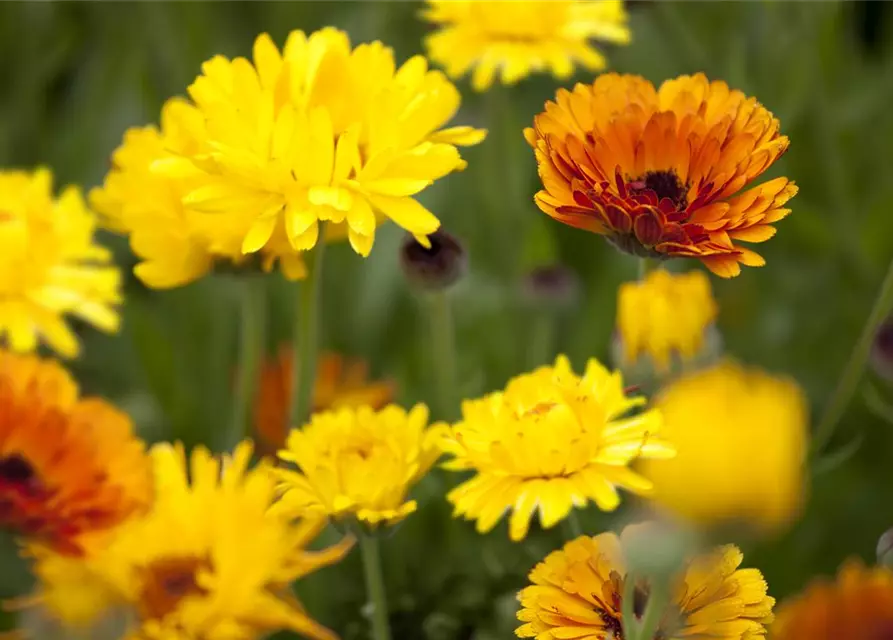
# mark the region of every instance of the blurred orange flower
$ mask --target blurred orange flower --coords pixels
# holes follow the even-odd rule
[[[772,224],[791,212],[782,206],[798,191],[794,183],[783,176],[743,191],[787,150],[790,140],[779,133],[779,121],[754,99],[720,81],[709,82],[703,74],[672,79],[657,88],[640,76],[611,74],[600,75],[591,85],[578,84],[572,91],[561,89],[524,135],[534,150],[544,188],[534,197],[540,209],[560,222],[606,236],[609,241],[623,251],[645,257],[695,257],[720,277],[738,276],[741,265],[763,266],[763,257],[735,242],[764,242],[776,233]]]
[[[51,545],[61,552],[75,554],[80,552],[79,536],[85,532],[109,528],[146,507],[151,499],[151,471],[143,442],[134,436],[130,418],[104,401],[96,398],[80,398],[77,384],[66,371],[54,361],[0,350],[0,526]]]
[[[389,381],[368,381],[368,364],[360,359],[349,359],[335,353],[323,353],[320,357],[317,368],[317,376],[313,394],[313,412],[346,407],[356,407],[367,405],[374,409],[381,409],[393,399],[395,392],[395,385]],[[266,361],[262,367],[254,411],[254,424],[260,447],[269,452],[284,448],[287,434],[286,421],[290,404],[292,384],[292,348],[285,344],[279,350],[277,356]]]

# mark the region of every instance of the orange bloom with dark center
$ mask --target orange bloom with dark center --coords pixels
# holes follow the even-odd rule
[[[374,409],[380,409],[392,401],[395,391],[394,385],[388,381],[368,381],[368,365],[360,359],[346,359],[336,353],[323,353],[318,362],[313,397],[312,413],[344,407],[356,407],[367,405]],[[287,434],[287,417],[290,403],[292,384],[292,349],[288,346],[282,346],[276,357],[265,362],[262,367],[254,411],[254,421],[256,434],[261,442],[259,447],[274,452],[284,447]]]
[[[79,553],[78,537],[85,532],[112,527],[149,504],[151,497],[151,473],[143,442],[134,437],[130,418],[104,401],[96,398],[80,398],[77,384],[57,362],[0,350],[0,526],[48,544],[65,553]]]
[[[795,184],[784,176],[747,188],[785,152],[790,141],[779,133],[779,121],[760,103],[720,81],[709,82],[702,73],[666,81],[658,89],[640,76],[603,74],[590,85],[578,84],[572,92],[561,88],[524,134],[535,153],[544,188],[534,196],[539,208],[560,222],[603,235],[620,250],[647,258],[695,257],[717,275],[731,277],[740,274],[740,265],[763,266],[763,257],[736,242],[763,242],[776,234],[772,224],[791,212],[782,206],[798,192]]]

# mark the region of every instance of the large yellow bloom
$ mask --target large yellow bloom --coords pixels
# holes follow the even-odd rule
[[[674,274],[662,269],[651,271],[642,281],[623,283],[618,291],[617,326],[624,365],[633,365],[644,355],[648,356],[660,373],[668,371],[674,356],[683,362],[693,359],[701,352],[707,332],[717,316],[718,308],[712,296],[709,280],[702,271],[694,271],[683,274]]]
[[[761,266],[765,261],[757,253],[735,242],[763,242],[776,234],[772,224],[791,212],[783,206],[798,191],[794,183],[783,176],[744,190],[786,151],[790,140],[779,133],[779,121],[758,102],[720,81],[709,82],[702,73],[666,81],[658,89],[640,76],[603,74],[590,85],[578,84],[571,92],[562,88],[524,134],[535,153],[544,188],[534,197],[541,210],[558,221],[602,235],[621,250],[645,257],[696,257],[718,276],[731,277],[740,274],[740,265]]]
[[[529,574],[532,585],[523,589],[518,596],[522,606],[517,618],[525,623],[516,630],[518,637],[534,637],[538,640],[582,639],[593,640],[622,640],[622,615],[624,583],[627,578],[627,564],[620,541],[636,528],[628,526],[619,537],[612,533],[579,537],[548,556]],[[765,624],[772,622],[772,610],[775,600],[767,595],[767,585],[757,569],[739,569],[743,557],[739,549],[729,544],[692,558],[675,581],[669,606],[663,617],[655,639],[668,640],[714,639],[719,640],[751,640],[766,635]],[[637,618],[643,614],[649,591],[647,584],[637,585],[633,610]]]
[[[83,559],[66,557],[38,548],[33,548],[39,600],[63,622],[75,627],[86,627],[111,607],[128,607],[134,612],[126,640],[245,640],[261,638],[274,631],[288,629],[318,640],[333,640],[336,635],[311,620],[290,592],[289,583],[321,567],[340,560],[352,545],[350,538],[322,551],[310,552],[304,549],[322,527],[321,521],[294,521],[269,512],[275,497],[275,483],[266,467],[247,470],[252,451],[250,443],[244,442],[229,456],[217,461],[204,449],[196,449],[188,462],[181,447],[160,443],[151,450],[158,494],[152,509],[145,517],[131,520],[109,534],[93,538]]]
[[[513,510],[508,527],[512,541],[525,538],[533,512],[539,508],[541,525],[548,529],[566,517],[574,506],[583,507],[590,499],[606,512],[615,509],[620,502],[617,486],[642,495],[652,489],[651,483],[627,467],[635,459],[672,457],[674,449],[655,436],[662,426],[659,412],[651,410],[630,416],[630,411],[645,404],[645,399],[626,397],[620,373],[611,373],[595,360],[590,360],[582,378],[574,374],[566,357],[560,356],[553,367],[543,367],[512,379],[504,391],[462,403],[463,420],[455,424],[442,446],[455,457],[444,466],[453,470],[475,470],[477,475],[448,493],[448,499],[455,505],[455,514],[476,521],[479,533],[491,530],[507,510]]]
[[[717,525],[744,522],[761,529],[771,530],[783,526],[798,514],[805,488],[804,462],[807,448],[808,415],[805,397],[795,382],[730,362],[726,362],[681,378],[663,390],[655,399],[655,406],[664,416],[664,433],[678,448],[678,456],[674,460],[644,462],[640,471],[655,484],[654,499],[684,517],[704,525]]]
[[[63,553],[80,554],[82,534],[112,527],[148,507],[152,497],[151,470],[144,443],[133,435],[133,424],[126,415],[99,398],[80,398],[76,382],[58,363],[28,355],[19,355],[0,349],[0,527],[9,527],[16,533],[48,545]]]
[[[857,560],[846,562],[840,570],[836,581],[820,580],[809,587],[800,595],[782,603],[779,608],[776,622],[771,628],[772,640],[885,640],[893,635],[893,573],[888,567],[866,568]]]
[[[16,352],[34,351],[41,340],[65,357],[78,355],[78,340],[62,317],[67,314],[76,316],[107,332],[115,332],[120,319],[113,307],[120,302],[120,272],[111,262],[111,253],[94,242],[95,216],[86,208],[79,189],[72,186],[66,188],[57,199],[52,196],[52,176],[49,170],[42,168],[30,173],[22,171],[0,171],[0,335]]]
[[[480,142],[485,132],[466,127],[441,128],[458,110],[461,95],[442,73],[428,70],[424,57],[415,56],[396,69],[393,51],[379,42],[352,47],[345,33],[328,27],[315,33],[292,32],[281,52],[266,33],[255,40],[253,59],[216,57],[203,64],[202,73],[189,88],[192,103],[176,101],[167,107],[161,134],[145,129],[126,141],[103,193],[97,193],[95,204],[131,236],[135,251],[146,260],[142,276],[155,286],[177,286],[206,272],[213,255],[240,263],[246,255],[259,253],[267,270],[278,257],[288,277],[299,278],[304,274],[298,253],[316,245],[321,222],[329,222],[333,236],[347,236],[353,248],[364,257],[371,251],[377,224],[389,218],[424,241],[439,227],[439,220],[413,197],[438,179],[465,166],[455,146]],[[158,190],[163,196],[150,204],[134,204],[137,194]]]
[[[279,457],[298,466],[298,471],[278,468],[275,472],[281,480],[282,496],[278,507],[289,514],[329,517],[337,521],[353,519],[372,529],[381,524],[390,525],[400,521],[416,509],[416,501],[407,499],[407,492],[430,468],[440,455],[438,443],[446,428],[437,424],[427,428],[428,410],[424,405],[417,405],[408,412],[394,404],[376,412],[368,406],[342,408],[338,410],[314,414],[304,428],[292,430],[288,437],[287,448],[279,453]]]
[[[460,77],[473,68],[472,85],[475,90],[482,91],[490,87],[498,71],[504,85],[513,84],[534,72],[550,71],[559,78],[570,77],[576,63],[593,72],[606,67],[605,57],[589,42],[593,39],[624,44],[630,41],[630,33],[626,25],[627,17],[622,0],[430,0],[423,17],[444,27],[426,38],[426,44],[431,59],[444,66],[451,77]]]

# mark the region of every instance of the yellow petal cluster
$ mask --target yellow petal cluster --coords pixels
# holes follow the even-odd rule
[[[152,450],[157,496],[149,514],[126,523],[110,534],[95,537],[82,558],[62,556],[41,548],[32,548],[38,584],[38,599],[63,622],[75,628],[86,628],[111,607],[125,607],[133,613],[125,640],[253,640],[285,628],[319,640],[333,640],[337,636],[309,618],[290,592],[290,583],[320,567],[340,560],[353,544],[350,538],[322,551],[310,552],[304,549],[322,527],[322,521],[296,521],[271,513],[269,508],[275,499],[275,482],[264,465],[248,470],[252,449],[246,441],[220,460],[202,448],[196,449],[188,461],[181,447],[164,444],[155,445]]]
[[[645,404],[645,398],[626,396],[620,372],[610,372],[596,360],[590,360],[582,377],[575,375],[566,356],[560,356],[553,367],[543,367],[510,380],[505,390],[462,403],[463,419],[455,424],[441,446],[455,458],[444,465],[451,470],[476,470],[476,475],[450,492],[447,497],[455,505],[455,515],[477,521],[478,532],[490,531],[508,509],[512,511],[509,526],[510,539],[517,541],[525,538],[533,512],[539,508],[541,525],[548,529],[566,517],[573,507],[582,507],[592,500],[604,511],[614,510],[619,503],[618,486],[641,495],[653,489],[650,482],[628,468],[635,459],[672,457],[673,447],[655,436],[661,428],[660,412],[649,410],[631,415],[633,410]]]
[[[443,66],[451,77],[460,77],[473,68],[472,85],[476,91],[484,91],[492,85],[498,73],[503,84],[511,85],[533,73],[548,71],[559,78],[567,78],[573,73],[575,64],[593,72],[606,67],[606,58],[589,42],[593,39],[626,45],[630,40],[630,33],[626,25],[627,17],[622,0],[429,0],[424,16],[428,21],[442,25],[442,29],[427,37],[426,44],[431,59]]]
[[[560,550],[554,551],[533,569],[529,576],[532,583],[517,595],[522,604],[517,618],[525,624],[516,629],[516,636],[548,640],[583,638],[598,640],[622,639],[624,583],[629,578],[622,544],[641,524],[625,528],[619,537],[613,533],[604,533],[594,537],[582,536],[568,543]],[[723,640],[752,640],[766,636],[765,625],[771,622],[775,600],[767,595],[767,585],[757,569],[738,569],[744,557],[737,547],[728,545],[718,547],[690,559],[674,581],[670,605],[662,617],[654,638],[664,640],[706,639]],[[636,584],[633,614],[642,617],[650,589],[649,584]]]
[[[111,253],[94,242],[96,217],[85,205],[79,189],[72,186],[65,188],[57,199],[53,194],[51,172],[42,168],[31,172],[0,169],[0,337],[16,352],[34,351],[40,343],[45,343],[65,357],[78,355],[79,341],[65,321],[64,316],[73,315],[107,332],[117,331],[119,319],[115,306],[121,302],[119,270],[113,265]]]
[[[783,526],[799,513],[805,490],[804,462],[807,450],[808,411],[804,395],[795,382],[731,362],[723,363],[681,378],[663,390],[655,399],[655,406],[664,415],[664,435],[677,446],[678,454],[673,460],[645,461],[640,471],[655,484],[655,500],[683,517],[705,526],[746,523],[762,530],[773,530]]]
[[[279,452],[280,458],[297,466],[298,470],[277,469],[275,473],[281,480],[282,496],[277,508],[290,514],[325,517],[340,520],[353,518],[372,529],[381,524],[392,525],[416,510],[416,501],[407,499],[407,492],[430,468],[441,454],[437,443],[446,431],[443,425],[427,426],[428,408],[418,404],[409,411],[390,404],[378,412],[368,406],[348,407],[312,415],[309,424],[288,434],[287,449]]]
[[[621,344],[623,365],[632,366],[643,356],[648,356],[658,371],[663,373],[670,369],[674,356],[683,362],[693,359],[701,352],[707,331],[716,319],[718,307],[712,296],[709,280],[702,271],[693,271],[682,274],[674,274],[663,269],[652,270],[642,281],[623,283],[618,292],[617,315],[617,327]]]
[[[292,31],[281,51],[265,33],[255,40],[252,60],[216,56],[203,64],[202,72],[188,89],[192,102],[176,102],[168,108],[177,124],[160,132],[163,143],[148,163],[136,161],[131,188],[117,191],[112,183],[97,196],[96,205],[134,237],[135,250],[150,263],[184,263],[182,269],[170,268],[160,278],[173,284],[195,278],[209,252],[240,263],[244,255],[260,253],[266,269],[278,258],[290,278],[303,276],[297,253],[314,247],[318,239],[321,222],[330,223],[334,236],[347,236],[354,250],[365,257],[371,252],[377,224],[389,218],[423,241],[440,226],[437,218],[414,198],[436,180],[465,166],[455,146],[480,143],[485,132],[467,127],[441,128],[455,115],[460,103],[460,94],[441,72],[429,70],[425,59],[419,55],[396,67],[393,50],[376,41],[352,48],[347,34],[331,27],[309,34]],[[160,181],[171,184],[167,201],[140,206],[131,202],[142,184]],[[150,207],[149,215],[128,215],[127,208]],[[166,247],[161,237],[178,237],[181,243]],[[117,163],[118,172],[128,173],[127,167]]]

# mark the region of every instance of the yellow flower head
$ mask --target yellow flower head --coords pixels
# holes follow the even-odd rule
[[[388,405],[378,412],[369,407],[344,407],[338,410],[313,414],[308,425],[289,433],[286,449],[279,452],[279,457],[298,466],[298,470],[277,469],[275,473],[281,480],[282,497],[278,507],[286,512],[301,515],[327,517],[337,520],[352,518],[373,529],[380,524],[390,525],[400,521],[416,509],[416,501],[407,499],[407,492],[428,470],[441,454],[437,444],[446,429],[440,426],[427,427],[428,409],[423,405],[417,405],[408,412],[395,405]]]
[[[530,572],[531,586],[524,588],[518,597],[522,605],[517,618],[525,623],[515,631],[519,637],[534,637],[538,640],[556,640],[568,638],[585,638],[595,640],[622,640],[622,616],[624,585],[627,575],[627,560],[624,556],[622,543],[637,527],[625,528],[620,537],[612,533],[604,533],[594,537],[582,536],[568,543],[560,550],[553,552]],[[729,545],[716,548],[689,560],[674,582],[670,603],[662,618],[654,638],[664,640],[707,638],[718,640],[749,640],[765,636],[765,625],[771,622],[775,600],[767,595],[767,585],[757,569],[738,569],[744,557],[737,547]],[[648,600],[649,585],[645,582],[636,585],[633,611],[637,618],[642,616]]]
[[[605,57],[589,42],[594,39],[624,44],[630,41],[630,32],[626,26],[627,16],[621,0],[428,0],[428,8],[423,15],[429,21],[443,26],[441,30],[427,37],[426,44],[431,59],[444,66],[451,77],[460,77],[473,68],[472,85],[475,90],[482,91],[490,87],[498,71],[503,84],[511,85],[535,72],[550,71],[559,78],[569,78],[577,64],[592,72],[606,67]]]
[[[175,286],[196,278],[208,270],[211,257],[221,256],[240,265],[248,255],[259,254],[266,270],[278,259],[287,277],[300,279],[305,273],[298,253],[316,246],[321,222],[328,222],[332,237],[347,237],[355,250],[365,257],[371,250],[377,224],[389,218],[423,241],[440,226],[437,218],[413,198],[436,180],[465,166],[455,146],[481,142],[485,132],[466,127],[441,128],[458,110],[461,95],[442,73],[428,70],[425,58],[416,55],[397,69],[392,50],[379,42],[351,47],[346,33],[328,27],[315,33],[291,32],[281,52],[266,33],[256,38],[252,60],[217,56],[203,64],[202,73],[188,89],[192,102],[173,100],[165,109],[161,131],[137,130],[115,157],[116,167],[94,202],[121,230],[131,234],[135,251],[145,260],[142,277],[154,286]],[[146,191],[163,194],[150,204],[135,196]]]
[[[718,308],[712,296],[708,278],[702,271],[694,271],[683,274],[673,274],[661,268],[649,273],[643,281],[623,283],[618,291],[617,323],[624,365],[634,365],[644,354],[649,357],[659,372],[669,371],[674,355],[683,361],[692,360],[701,352],[707,330],[716,319]]]
[[[118,328],[119,318],[114,308],[120,301],[120,272],[111,263],[111,253],[94,242],[95,216],[86,208],[79,189],[72,186],[66,188],[57,199],[52,194],[52,176],[49,170],[42,168],[32,172],[0,170],[0,337],[15,351],[26,352],[35,350],[40,340],[65,357],[77,356],[79,349],[78,340],[62,317],[71,314],[94,325],[103,331],[114,332]]]
[[[838,640],[844,638],[852,640],[884,640],[893,636],[893,571],[884,567],[866,568],[858,560],[846,562],[840,570],[836,581],[821,580],[808,587],[802,594],[783,603],[779,608],[777,618],[771,629],[773,640]]]
[[[295,521],[270,512],[276,493],[274,480],[265,465],[248,471],[252,449],[249,442],[242,442],[231,455],[216,460],[206,449],[196,449],[188,461],[181,447],[162,443],[152,448],[157,491],[156,501],[147,516],[129,521],[106,536],[96,536],[83,559],[66,557],[38,548],[30,549],[35,559],[39,599],[57,618],[73,627],[88,626],[112,607],[130,607],[134,615],[125,640],[252,640],[284,628],[318,640],[335,639],[335,635],[310,619],[290,592],[290,583],[318,568],[340,560],[353,544],[349,538],[323,551],[309,552],[304,549],[322,527],[322,521]]]
[[[807,445],[807,407],[803,393],[793,380],[774,377],[757,369],[746,369],[734,362],[725,362],[679,379],[663,390],[655,399],[655,406],[664,415],[664,433],[678,448],[679,455],[673,460],[645,462],[640,471],[655,484],[655,500],[683,517],[704,525],[717,525],[745,521],[759,529],[776,530],[797,515],[803,498],[805,477],[803,466]]]
[[[584,377],[575,376],[566,357],[560,356],[553,367],[543,367],[512,379],[504,391],[462,403],[463,416],[443,443],[444,450],[456,456],[444,466],[453,470],[475,470],[478,474],[449,493],[447,497],[455,506],[455,515],[477,521],[477,530],[482,533],[491,530],[507,510],[512,510],[509,526],[510,538],[516,541],[525,538],[533,512],[539,507],[541,525],[548,529],[566,517],[574,506],[582,507],[591,499],[604,511],[614,510],[620,502],[617,486],[643,495],[652,489],[650,482],[627,468],[637,458],[661,458],[673,456],[673,448],[655,436],[661,426],[660,413],[650,410],[631,416],[630,411],[645,404],[645,399],[626,397],[620,372],[611,373],[595,360],[589,360]]]

